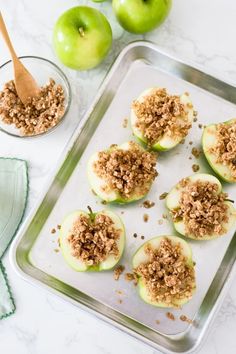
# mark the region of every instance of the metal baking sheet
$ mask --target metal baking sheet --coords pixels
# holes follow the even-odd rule
[[[58,171],[45,192],[44,196],[12,247],[11,255],[15,268],[25,279],[51,289],[79,306],[84,306],[118,327],[158,349],[167,352],[190,352],[198,346],[216,309],[228,287],[229,280],[232,276],[236,254],[236,241],[233,231],[218,240],[210,241],[190,241],[196,265],[197,290],[192,300],[181,309],[171,310],[176,319],[172,321],[166,317],[167,310],[156,308],[144,303],[139,297],[137,289],[122,276],[118,282],[113,279],[113,272],[87,273],[77,273],[67,266],[60,252],[56,253],[58,234],[52,234],[51,229],[61,222],[66,214],[77,209],[85,209],[89,204],[95,211],[107,208],[119,213],[125,224],[127,236],[125,252],[121,262],[129,272],[133,253],[145,241],[157,235],[176,234],[168,220],[164,220],[162,224],[158,222],[166,211],[164,201],[159,200],[159,195],[167,191],[182,178],[192,174],[192,163],[200,164],[200,172],[213,173],[202,156],[198,160],[190,159],[192,147],[200,147],[202,129],[197,125],[223,121],[236,116],[236,88],[210,76],[158,51],[155,45],[145,41],[131,43],[120,54],[107,76],[94,102],[84,118],[62,157]],[[146,210],[142,206],[142,201],[128,206],[103,206],[101,202],[91,191],[86,174],[86,163],[92,153],[106,148],[111,144],[119,144],[133,139],[130,126],[123,128],[123,120],[129,116],[131,103],[144,89],[155,86],[166,87],[169,92],[178,94],[188,91],[191,97],[195,108],[198,112],[198,118],[185,142],[169,152],[159,153],[157,168],[159,174],[147,198],[155,203],[155,207]],[[229,194],[231,199],[236,199],[236,191],[233,185],[224,184],[224,188]],[[194,324],[189,324],[179,319],[181,313],[194,320]],[[143,213],[149,214],[149,220],[146,224],[143,220]],[[145,240],[141,240],[141,235],[145,235]],[[137,238],[132,237],[134,233],[138,234]]]

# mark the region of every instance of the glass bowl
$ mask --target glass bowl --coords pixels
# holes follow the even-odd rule
[[[40,133],[36,135],[22,135],[19,129],[18,129],[13,125],[9,125],[3,122],[0,116],[0,130],[12,136],[22,138],[29,138],[38,137],[50,133],[56,129],[60,125],[64,119],[69,109],[71,101],[71,90],[69,82],[66,76],[58,66],[52,62],[46,59],[40,57],[34,56],[21,56],[19,58],[25,66],[35,79],[39,86],[43,86],[49,82],[49,78],[54,79],[55,83],[61,85],[64,91],[65,101],[65,110],[63,115],[59,121],[56,125],[45,132]],[[4,84],[9,81],[14,79],[14,72],[13,65],[11,59],[0,67],[0,91],[2,91]]]

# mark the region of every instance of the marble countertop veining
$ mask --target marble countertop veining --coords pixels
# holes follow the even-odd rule
[[[139,39],[147,39],[156,43],[159,48],[184,60],[200,66],[205,70],[236,84],[236,47],[235,43],[236,27],[236,2],[232,0],[174,0],[173,8],[168,19],[159,29],[145,36],[135,36],[123,31],[115,20],[109,3],[96,4],[91,1],[61,0],[0,0],[0,8],[4,15],[17,51],[18,55],[38,55],[52,60],[61,65],[55,57],[51,43],[53,24],[63,11],[79,4],[87,4],[99,8],[108,16],[112,26],[114,36],[113,49],[102,65],[88,72],[76,72],[62,67],[71,82],[73,93],[73,104],[65,123],[52,134],[38,139],[26,140],[14,139],[0,132],[0,155],[6,157],[16,157],[25,159],[29,162],[30,192],[26,217],[55,169],[56,162],[83,114],[88,107],[114,58],[127,43]],[[12,269],[7,252],[4,261],[17,305],[17,311],[13,316],[0,322],[0,352],[6,354],[73,354],[77,353],[90,354],[119,354],[123,352],[127,354],[152,354],[157,353],[153,349],[126,335],[83,311],[72,306],[66,302],[47,292],[34,287],[19,278]],[[201,354],[234,354],[236,350],[234,334],[236,330],[236,283],[234,283],[229,292],[211,327],[210,332],[199,352]],[[0,65],[9,59],[9,54],[2,40],[0,40]]]

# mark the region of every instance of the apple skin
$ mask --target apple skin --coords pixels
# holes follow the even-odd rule
[[[169,13],[172,4],[172,0],[113,0],[112,5],[118,21],[123,28],[129,32],[139,34],[145,33],[153,30],[161,24],[165,19]]]
[[[87,70],[96,67],[105,57],[107,55],[112,43],[112,31],[109,23],[104,15],[99,11],[93,8],[85,6],[78,6],[70,9],[63,13],[59,18],[54,27],[53,38],[53,42],[56,54],[63,64],[73,69],[80,70]]]

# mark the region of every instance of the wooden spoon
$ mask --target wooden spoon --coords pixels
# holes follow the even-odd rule
[[[0,13],[0,32],[1,32],[6,44],[7,45],[11,55],[14,68],[14,78],[16,90],[19,97],[23,104],[25,105],[29,99],[30,98],[36,97],[39,93],[39,88],[35,80],[22,63],[18,58],[9,37],[3,18],[1,12]]]

